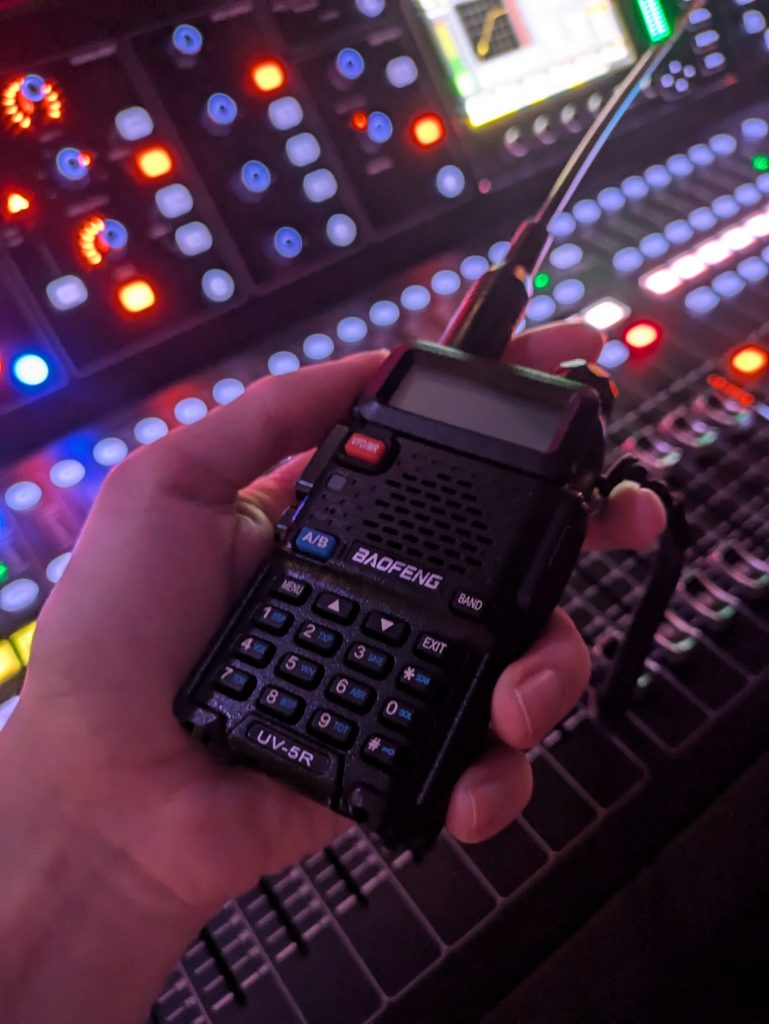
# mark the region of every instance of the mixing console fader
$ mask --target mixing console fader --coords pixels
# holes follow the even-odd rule
[[[69,5],[0,2],[0,725],[18,702],[39,609],[65,570],[78,533],[108,471],[129,453],[237,398],[253,378],[411,339],[437,340],[466,288],[506,252],[509,233],[532,209],[635,55],[670,29],[671,4],[647,0],[551,0],[554,16],[532,18],[529,4],[409,0],[181,4]],[[684,497],[694,537],[684,572],[631,701],[609,714],[585,700],[531,755],[534,797],[520,819],[489,843],[465,847],[444,834],[426,858],[393,853],[358,829],[223,907],[184,955],[150,1013],[153,1024],[327,1024],[475,1022],[534,975],[696,824],[726,800],[724,793],[757,765],[769,738],[769,540],[769,101],[769,0],[721,0],[692,13],[686,37],[656,74],[571,206],[550,224],[554,244],[534,283],[527,328],[579,315],[607,334],[600,361],[620,387],[610,435],[611,458],[630,453]],[[619,552],[585,555],[562,600],[591,648],[597,684],[608,670],[646,581],[651,557]],[[710,929],[762,906],[759,880],[750,907],[712,900],[681,915],[703,924],[678,950],[684,967],[704,951]],[[584,991],[560,998],[558,1019],[611,1019]],[[748,852],[721,851],[712,878],[734,873]],[[766,833],[757,821],[741,825],[741,845],[761,850]],[[624,963],[633,971],[631,926]]]

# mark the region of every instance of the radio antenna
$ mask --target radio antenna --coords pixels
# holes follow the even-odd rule
[[[529,298],[530,281],[537,274],[551,243],[548,227],[554,217],[564,210],[606,143],[644,85],[685,32],[692,12],[702,7],[707,0],[692,0],[675,21],[671,34],[645,51],[628,73],[586,133],[554,184],[534,218],[523,222],[513,237],[507,254],[503,261],[490,269],[473,285],[452,317],[439,344],[489,358],[500,358],[513,330],[523,315]]]

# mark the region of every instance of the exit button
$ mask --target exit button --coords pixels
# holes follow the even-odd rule
[[[354,433],[347,440],[344,447],[345,454],[351,458],[372,465],[377,465],[386,454],[387,447],[384,441],[369,436],[362,433]]]

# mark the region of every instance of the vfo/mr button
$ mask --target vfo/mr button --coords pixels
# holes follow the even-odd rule
[[[384,441],[374,438],[362,433],[353,433],[345,443],[344,452],[350,458],[373,466],[379,464],[386,454],[387,446]]]

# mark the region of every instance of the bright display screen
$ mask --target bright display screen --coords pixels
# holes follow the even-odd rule
[[[415,0],[424,15],[455,88],[462,101],[469,124],[478,127],[589,82],[630,64],[636,55],[614,0]]]

